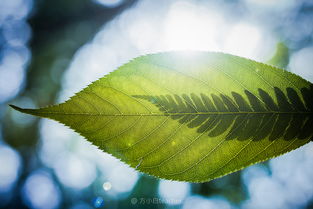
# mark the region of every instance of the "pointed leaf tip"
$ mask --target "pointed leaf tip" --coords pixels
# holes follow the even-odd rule
[[[40,109],[33,109],[23,108],[10,104],[8,105],[15,110],[16,110],[22,113],[29,114],[36,116],[40,116],[42,117],[44,116],[39,115]]]
[[[12,104],[9,104],[10,107],[20,112],[23,112],[23,108],[18,107]]]

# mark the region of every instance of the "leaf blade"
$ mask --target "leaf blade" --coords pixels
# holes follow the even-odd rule
[[[295,75],[280,69],[267,65],[235,56],[219,53],[213,53],[195,52],[190,58],[180,53],[160,53],[137,58],[105,77],[95,82],[63,104],[34,110],[24,109],[12,106],[16,110],[37,116],[51,118],[67,125],[85,137],[101,149],[115,156],[140,171],[163,178],[185,181],[198,182],[208,181],[255,163],[266,160],[297,148],[309,142],[313,133],[308,128],[312,120],[312,99],[313,91],[312,84]]]

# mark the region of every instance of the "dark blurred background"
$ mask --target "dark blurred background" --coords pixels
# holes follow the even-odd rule
[[[117,160],[111,156],[98,150],[77,134],[54,121],[36,118],[16,112],[7,106],[11,103],[28,108],[39,107],[63,101],[93,81],[112,71],[130,59],[143,54],[169,50],[192,50],[221,51],[269,63],[286,69],[300,75],[308,80],[313,82],[313,0],[184,0],[74,0],[0,0],[0,198],[0,208],[24,208],[45,209],[66,208],[77,209],[100,208],[204,208],[220,209],[243,208],[269,209],[284,208],[313,208],[313,147],[312,142],[302,148],[270,161],[249,167],[243,170],[207,183],[197,184],[160,180],[137,172]]]

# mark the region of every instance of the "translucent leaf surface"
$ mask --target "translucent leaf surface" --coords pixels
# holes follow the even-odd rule
[[[313,134],[313,85],[300,77],[278,68],[235,56],[219,53],[195,52],[191,53],[172,52],[147,55],[137,58],[124,65],[112,73],[96,81],[64,103],[58,105],[37,109],[24,109],[13,106],[16,110],[33,115],[54,119],[70,127],[104,151],[109,153],[138,170],[161,178],[193,182],[201,182],[208,181],[235,171],[255,163],[263,161],[293,150],[309,142]]]

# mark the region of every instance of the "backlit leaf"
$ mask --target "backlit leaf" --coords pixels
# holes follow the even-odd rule
[[[22,112],[42,117],[50,118],[60,122],[70,127],[104,151],[109,153],[138,170],[161,178],[193,182],[201,182],[208,181],[235,171],[255,163],[263,161],[293,150],[309,142],[313,134],[313,85],[300,77],[284,70],[236,56],[219,53],[194,52],[190,53],[171,52],[142,56],[131,61],[110,74],[96,81],[64,103],[58,105],[37,109],[24,109],[13,106],[12,107]]]

